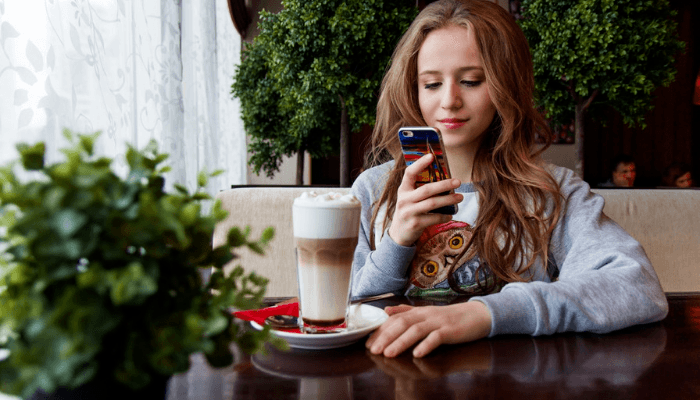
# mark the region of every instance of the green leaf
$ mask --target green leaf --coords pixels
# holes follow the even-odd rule
[[[202,171],[198,173],[197,180],[198,187],[204,187],[206,186],[208,181],[208,177],[206,173]]]
[[[264,248],[258,243],[248,243],[248,247],[254,252],[258,254],[263,255],[264,253]]]
[[[180,219],[183,225],[186,227],[194,224],[199,216],[201,207],[198,203],[191,203],[184,206],[180,212]]]
[[[92,156],[94,152],[94,143],[96,139],[100,136],[101,132],[97,132],[91,135],[79,135],[79,140],[81,146],[89,156]]]
[[[82,243],[78,240],[73,239],[55,240],[43,240],[35,246],[34,253],[35,251],[37,257],[52,259],[75,259],[79,258],[82,250]],[[55,239],[52,236],[51,239]]]
[[[263,232],[261,238],[261,242],[266,243],[267,243],[273,239],[275,234],[275,231],[273,227],[267,227]]]
[[[175,183],[174,186],[174,187],[180,194],[187,195],[189,194],[188,189],[184,186],[180,184]]]
[[[239,227],[232,227],[229,232],[227,236],[227,242],[229,246],[234,247],[239,247],[247,243],[247,233],[242,231],[241,231]]]
[[[20,154],[23,167],[28,170],[39,170],[43,169],[44,165],[45,144],[41,141],[33,146],[31,146],[22,143],[15,146]]]
[[[110,294],[113,303],[117,305],[129,303],[140,303],[148,296],[156,292],[158,288],[157,282],[150,276],[145,273],[141,264],[137,262],[131,262],[125,269],[108,271],[107,277],[111,288]]]
[[[230,350],[230,343],[226,343],[226,335],[218,335],[214,340],[214,346],[212,351],[204,353],[209,364],[214,368],[222,368],[230,365],[233,361],[233,355]],[[228,326],[228,321],[225,321],[227,324]]]
[[[56,231],[61,237],[66,238],[73,236],[77,231],[85,225],[89,218],[84,214],[80,213],[73,209],[65,209],[53,215],[51,221]]]

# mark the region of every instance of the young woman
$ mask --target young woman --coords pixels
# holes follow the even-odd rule
[[[366,342],[372,353],[393,357],[417,343],[412,355],[422,357],[442,343],[458,343],[501,334],[518,333],[537,335],[566,331],[606,332],[635,324],[657,321],[665,317],[668,305],[652,266],[638,242],[602,213],[604,199],[591,193],[588,185],[566,169],[544,164],[536,138],[537,132],[550,132],[533,105],[533,71],[527,41],[510,14],[490,1],[445,0],[432,3],[421,12],[398,44],[382,86],[368,167],[353,185],[353,191],[363,204],[361,231],[353,267],[353,296],[360,297],[387,292],[419,296],[474,295],[468,302],[436,307],[387,307],[390,318]],[[433,160],[429,154],[406,168],[396,133],[401,126],[433,126],[441,131],[453,179],[415,187],[416,178]],[[458,203],[459,212],[453,216],[430,213],[435,208]],[[455,194],[442,194],[454,188]]]

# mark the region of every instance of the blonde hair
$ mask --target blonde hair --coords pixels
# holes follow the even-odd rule
[[[401,39],[393,54],[391,64],[383,79],[372,140],[365,167],[372,167],[393,159],[395,163],[380,198],[374,205],[369,241],[374,246],[374,226],[380,207],[387,207],[383,223],[386,228],[395,210],[397,191],[406,168],[397,136],[399,127],[426,125],[420,111],[417,87],[417,55],[427,35],[433,31],[451,25],[466,27],[474,33],[481,56],[489,92],[497,112],[475,156],[472,178],[479,193],[479,214],[470,244],[483,262],[479,268],[484,273],[493,272],[498,282],[527,281],[524,275],[539,257],[548,266],[549,239],[561,212],[562,202],[558,184],[544,168],[541,153],[550,145],[539,146],[536,142],[537,133],[542,131],[544,137],[551,140],[550,130],[533,104],[534,82],[531,58],[526,38],[511,16],[499,6],[488,1],[472,0],[443,0],[429,4],[416,18]]]

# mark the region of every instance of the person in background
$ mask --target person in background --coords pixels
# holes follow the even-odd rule
[[[634,160],[631,156],[623,154],[616,157],[613,161],[613,167],[610,179],[607,181],[598,185],[600,187],[606,188],[617,187],[625,187],[629,188],[634,187],[634,183],[636,178],[636,166]]]
[[[693,182],[690,167],[683,163],[674,163],[667,167],[662,178],[662,187],[687,188],[693,186]]]

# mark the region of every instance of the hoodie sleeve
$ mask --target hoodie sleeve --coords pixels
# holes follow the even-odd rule
[[[390,292],[400,294],[407,284],[407,269],[415,253],[415,246],[407,247],[395,243],[388,234],[384,234],[375,250],[371,250],[370,241],[370,229],[373,205],[378,199],[384,187],[387,175],[391,169],[390,164],[384,164],[361,173],[353,185],[352,191],[362,204],[362,215],[357,247],[354,254],[351,296],[355,298],[363,297]],[[383,231],[376,231],[375,236],[381,236]],[[378,220],[383,220],[383,216],[379,216]]]
[[[559,182],[564,200],[562,215],[552,235],[550,242],[550,253],[559,271],[558,279],[553,282],[536,281],[523,283],[508,283],[499,293],[473,298],[469,301],[480,301],[487,305],[492,315],[492,328],[490,336],[502,334],[522,334],[541,335],[567,331],[585,331],[604,333],[634,325],[659,321],[669,313],[667,301],[655,272],[641,245],[617,224],[603,213],[604,199],[599,195],[592,193],[589,186],[569,170],[555,167],[553,175]]]

